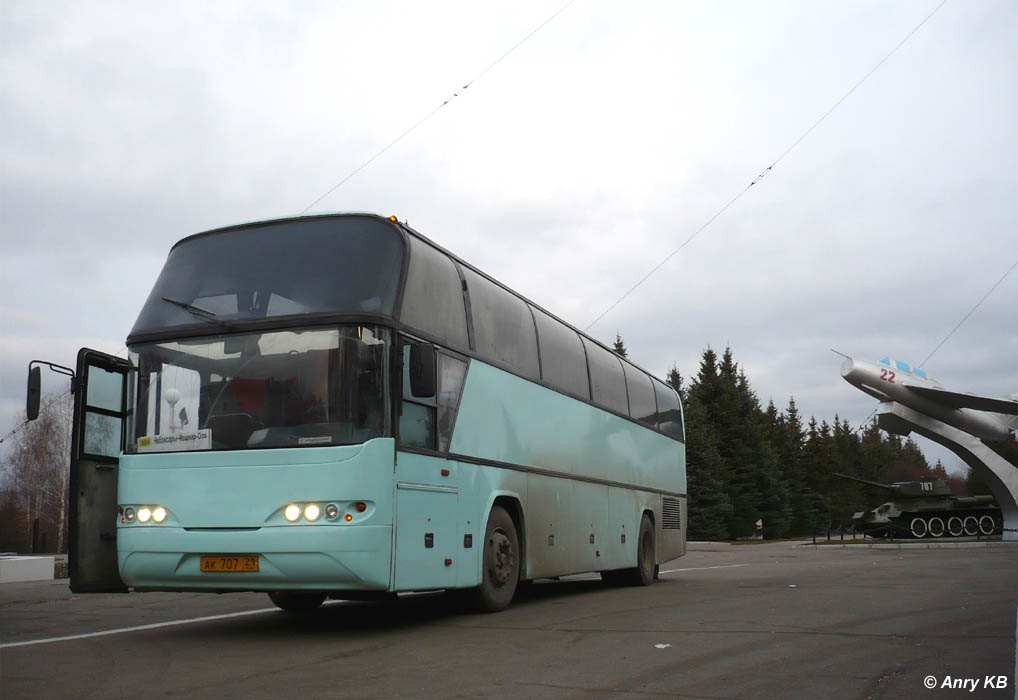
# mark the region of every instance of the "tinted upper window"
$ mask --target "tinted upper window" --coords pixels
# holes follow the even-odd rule
[[[539,379],[539,367],[534,322],[527,305],[519,298],[469,269],[463,268],[467,282],[475,334],[476,351],[483,358],[499,362],[508,366],[528,378]]]
[[[594,402],[624,415],[628,415],[628,404],[625,379],[620,360],[615,354],[584,338],[590,370],[591,389]]]
[[[630,416],[644,424],[655,427],[657,422],[655,393],[649,376],[627,362],[623,362],[627,384],[630,407]]]
[[[322,312],[377,313],[391,316],[398,286],[402,256],[401,234],[390,225],[378,219],[360,216],[314,217],[252,225],[187,239],[173,248],[131,333],[206,322],[211,318],[226,321]]]
[[[653,382],[658,406],[658,428],[677,440],[684,441],[684,435],[681,410],[679,399],[674,390],[654,378]]]
[[[543,376],[544,381],[554,387],[586,399],[590,397],[586,360],[582,343],[578,334],[570,328],[536,308],[532,308],[537,324]]]
[[[410,240],[410,260],[401,313],[401,321],[446,342],[450,346],[464,349],[468,348],[468,340],[462,284],[452,260],[443,253],[411,235]]]

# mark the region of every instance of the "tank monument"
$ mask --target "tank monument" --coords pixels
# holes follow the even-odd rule
[[[1018,457],[1015,431],[1018,426],[1018,393],[1005,397],[993,397],[953,391],[928,378],[925,371],[886,357],[875,364],[858,360],[838,352],[845,358],[840,372],[847,382],[880,402],[876,411],[879,428],[893,434],[906,436],[913,432],[945,446],[956,454],[985,481],[999,506],[999,516],[986,503],[950,498],[948,493],[940,493],[934,480],[877,486],[896,491],[891,500],[861,518],[866,522],[876,524],[880,518],[904,526],[913,537],[953,535],[960,526],[962,534],[979,534],[980,520],[984,515],[991,519],[1002,518],[1002,540],[1018,541],[1018,466],[991,449],[983,440],[1006,441],[1015,446],[1012,454]]]

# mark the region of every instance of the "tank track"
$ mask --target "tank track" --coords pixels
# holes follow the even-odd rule
[[[965,509],[967,510],[917,512],[905,514],[891,521],[893,532],[885,532],[884,537],[892,536],[899,538],[938,540],[950,539],[960,537],[990,536],[1001,533],[1002,517],[999,509]]]

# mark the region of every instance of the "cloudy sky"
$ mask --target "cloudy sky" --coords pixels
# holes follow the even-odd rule
[[[565,4],[565,0],[497,2],[67,3],[6,0],[0,6],[0,244],[0,436],[14,427],[23,408],[27,362],[38,357],[70,366],[80,345],[118,352],[172,244],[183,236],[220,225],[297,213],[468,82]],[[466,91],[313,209],[371,211],[399,218],[582,329],[776,159],[938,5],[941,0],[738,2],[577,0]],[[841,380],[833,348],[873,361],[885,355],[919,364],[1018,258],[1018,13],[1013,0],[949,0],[914,36],[751,190],[589,332],[607,342],[621,331],[635,361],[661,376],[675,363],[686,377],[695,374],[703,348],[731,346],[761,397],[783,407],[793,394],[804,413],[861,422],[875,403]],[[1000,395],[1018,391],[1018,276],[1015,270],[925,366],[929,374],[951,388]],[[961,461],[923,441],[927,453],[953,466]],[[50,374],[43,389],[63,390],[62,378]]]

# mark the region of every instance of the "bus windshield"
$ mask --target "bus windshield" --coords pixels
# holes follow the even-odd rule
[[[309,314],[338,313],[392,316],[399,280],[403,246],[400,234],[390,223],[368,216],[323,216],[264,223],[212,232],[182,240],[171,251],[130,335],[134,335],[199,324],[215,324],[229,329],[232,322]]]
[[[360,325],[337,326],[212,336],[131,346],[132,382],[130,393],[134,406],[127,452],[169,452],[358,444],[388,434],[388,377],[386,372],[390,333],[387,329]]]

